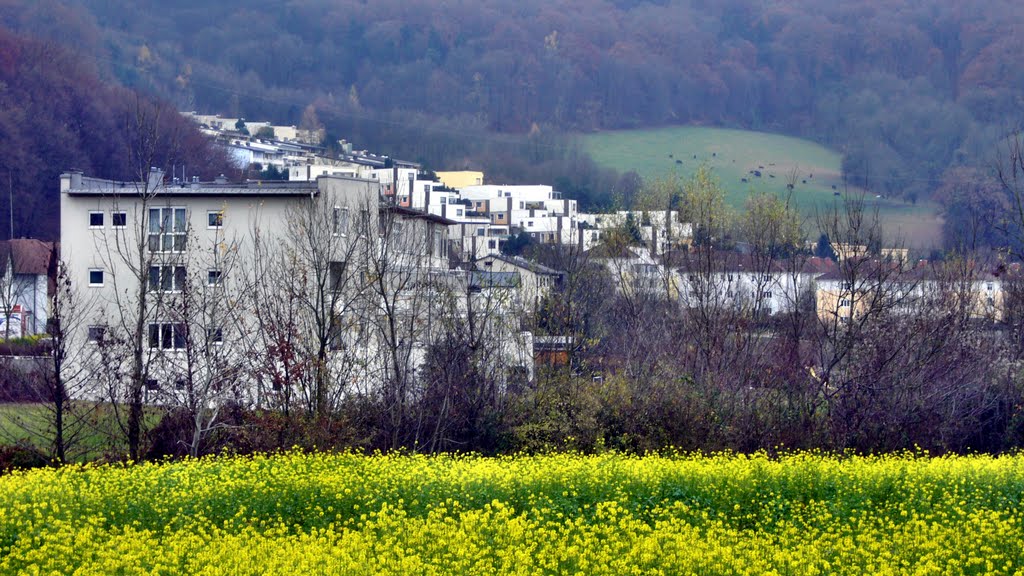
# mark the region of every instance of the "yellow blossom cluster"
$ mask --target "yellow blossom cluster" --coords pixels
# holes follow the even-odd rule
[[[88,466],[18,472],[0,478],[0,573],[13,574],[663,574],[1023,574],[1024,456],[929,457],[920,453],[867,457],[798,453],[776,457],[760,454],[677,455],[563,454],[506,457],[320,454],[291,453],[269,456],[208,458],[183,462],[121,466]]]

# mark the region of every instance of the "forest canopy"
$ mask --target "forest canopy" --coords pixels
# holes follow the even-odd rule
[[[177,107],[298,124],[307,105],[314,104],[332,136],[345,137],[366,147],[448,168],[477,167],[508,181],[538,180],[579,163],[559,133],[678,124],[706,124],[774,131],[810,138],[844,153],[844,174],[851,184],[907,200],[932,198],[954,168],[991,166],[993,146],[1002,135],[1017,128],[1024,68],[1007,64],[1024,61],[1024,42],[1013,28],[1024,19],[1024,4],[1009,0],[858,0],[838,3],[815,0],[450,0],[295,0],[285,3],[257,0],[216,2],[136,0],[1,0],[0,19],[14,29],[63,42],[94,58],[99,70],[129,85],[167,96]],[[557,169],[534,167],[561,155]],[[577,181],[568,184],[587,193],[602,193]]]

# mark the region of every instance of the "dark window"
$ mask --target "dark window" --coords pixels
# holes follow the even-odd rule
[[[92,228],[102,228],[104,225],[104,212],[89,212],[89,226]]]
[[[224,216],[223,211],[208,211],[208,228],[221,228],[223,225],[223,220]]]
[[[103,339],[105,334],[106,328],[105,326],[94,325],[88,327],[88,341],[93,342],[101,342]]]
[[[151,266],[149,272],[149,290],[163,292],[179,292],[183,290],[186,282],[186,271],[184,266]]]
[[[119,212],[112,212],[112,226],[115,228],[125,228],[126,226],[127,217],[126,212],[121,211]]]
[[[223,344],[223,329],[219,327],[214,328],[210,328],[207,333],[208,341],[213,344]]]
[[[328,271],[329,277],[329,289],[333,292],[340,292],[344,285],[344,276],[346,264],[344,261],[337,261],[333,262],[329,262],[329,267]]]
[[[99,269],[94,269],[89,271],[89,282],[90,286],[102,286],[104,283],[104,271]]]
[[[151,391],[155,391],[159,390],[159,384],[157,379],[146,379],[146,389]]]
[[[222,279],[222,272],[217,269],[208,270],[208,286],[217,286],[221,285]]]
[[[184,349],[186,342],[186,332],[184,324],[176,323],[151,323],[149,326],[149,347],[152,349],[163,349],[167,350],[176,349]]]

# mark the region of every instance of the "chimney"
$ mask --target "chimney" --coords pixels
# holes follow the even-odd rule
[[[147,185],[147,192],[152,193],[163,184],[164,174],[160,168],[156,167],[151,167]]]
[[[82,189],[82,184],[83,172],[80,170],[73,169],[69,171],[70,177],[70,189]]]

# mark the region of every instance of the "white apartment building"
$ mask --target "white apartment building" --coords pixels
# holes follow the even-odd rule
[[[577,241],[578,218],[576,200],[562,198],[561,193],[546,185],[484,185],[463,187],[459,191],[462,199],[468,201],[471,209],[478,214],[488,215],[495,230],[490,235],[502,239],[518,231],[527,234],[540,243],[567,244]]]
[[[173,389],[178,383],[168,381],[187,359],[188,347],[217,351],[217,362],[227,362],[229,342],[240,348],[253,346],[251,339],[268,326],[257,326],[262,309],[276,306],[275,298],[286,298],[288,291],[322,273],[322,286],[329,283],[331,295],[340,293],[343,284],[354,292],[364,291],[383,275],[447,269],[447,220],[418,211],[381,204],[379,182],[336,176],[320,177],[316,182],[210,183],[165,183],[162,172],[154,170],[147,182],[118,182],[85,177],[79,172],[64,173],[61,179],[61,208],[62,252],[78,300],[90,311],[76,338],[86,351],[102,352],[97,344],[123,337],[137,321],[146,326],[144,354],[153,391]],[[263,276],[276,272],[281,266],[260,267],[272,259],[283,264],[305,261],[306,266],[293,268],[298,277],[260,299],[252,297]],[[343,315],[371,314],[375,305],[348,303]],[[312,206],[323,207],[319,221],[308,215]],[[365,364],[352,377],[363,377],[374,368]],[[312,254],[294,252],[305,246]],[[189,323],[202,322],[202,330]]]
[[[579,214],[578,218],[584,230],[584,249],[590,249],[594,243],[600,241],[602,232],[612,229],[625,227],[631,219],[640,234],[641,240],[655,254],[663,254],[668,251],[689,244],[692,240],[692,224],[680,222],[678,211],[660,211],[618,211],[610,213]]]
[[[260,405],[275,405],[296,380],[306,382],[300,390],[312,398],[310,379],[330,379],[335,394],[372,394],[386,382],[414,380],[435,339],[444,337],[444,327],[459,324],[453,318],[482,306],[478,326],[487,328],[498,351],[488,356],[501,374],[532,375],[531,336],[520,331],[508,291],[519,286],[472,287],[467,272],[448,270],[448,232],[457,223],[440,215],[393,204],[375,180],[323,175],[314,182],[166,183],[161,172],[154,169],[147,182],[113,182],[70,172],[61,177],[61,213],[63,253],[76,297],[86,315],[71,340],[94,378],[91,395],[103,398],[131,370],[131,339],[140,338],[149,401],[176,402],[200,379],[219,394],[236,394]],[[141,326],[141,337],[131,331]]]

